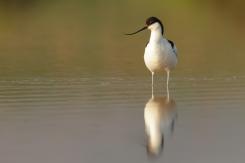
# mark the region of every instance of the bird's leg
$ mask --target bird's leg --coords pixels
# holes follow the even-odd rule
[[[169,103],[169,80],[170,72],[171,71],[167,70],[167,100]]]
[[[154,72],[152,72],[152,99],[154,95]]]

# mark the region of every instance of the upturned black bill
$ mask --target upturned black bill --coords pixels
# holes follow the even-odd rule
[[[135,32],[126,34],[124,35],[133,35],[142,31],[148,28],[147,27],[147,26],[144,27]]]

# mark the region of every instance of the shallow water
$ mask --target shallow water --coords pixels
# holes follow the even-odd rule
[[[147,162],[151,160],[174,162],[205,162],[209,161],[224,162],[239,162],[244,159],[244,145],[243,140],[245,133],[243,128],[245,111],[244,107],[245,77],[207,78],[180,78],[176,76],[171,78],[170,95],[177,105],[177,119],[173,134],[165,140],[163,152],[154,158],[147,155],[146,148],[146,140],[144,125],[144,106],[151,97],[150,76],[140,77],[90,77],[79,78],[32,78],[20,80],[9,79],[2,81],[0,90],[1,102],[0,126],[1,162],[98,162]],[[156,96],[164,96],[164,84],[155,84],[155,91]],[[157,83],[164,83],[160,78]]]

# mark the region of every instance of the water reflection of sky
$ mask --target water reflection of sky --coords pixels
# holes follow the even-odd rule
[[[145,122],[143,116],[145,107],[151,95],[151,81],[150,76],[143,78],[133,77],[123,78],[101,77],[91,78],[42,78],[19,80],[12,79],[2,80],[0,88],[0,127],[1,131],[0,136],[0,158],[1,162],[50,162],[54,163],[67,162],[76,162],[80,160],[87,162],[148,162],[148,157],[146,153]],[[178,108],[178,116],[173,135],[165,139],[163,152],[155,162],[200,162],[209,161],[224,162],[225,160],[238,162],[244,158],[242,141],[245,135],[242,125],[244,121],[244,83],[244,78],[210,78],[206,79],[194,78],[179,78],[172,75],[170,85],[171,98],[176,101]],[[155,91],[156,97],[165,94],[163,87],[163,78],[158,81],[156,77]]]

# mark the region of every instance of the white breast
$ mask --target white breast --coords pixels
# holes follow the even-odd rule
[[[151,33],[150,40],[145,49],[144,60],[147,67],[151,72],[154,72],[163,71],[167,69],[171,69],[174,68],[177,63],[176,47],[174,48],[172,48],[170,43],[169,43],[167,39],[164,38],[160,32],[156,30],[157,31],[152,30]]]

